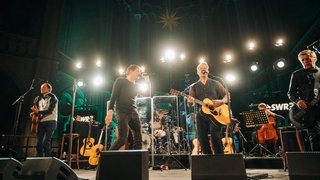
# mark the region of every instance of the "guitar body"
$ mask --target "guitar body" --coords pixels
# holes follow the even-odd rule
[[[200,144],[198,139],[196,138],[194,139],[193,140],[193,146],[192,155],[195,155],[200,154],[201,150]]]
[[[226,125],[230,124],[229,111],[228,106],[225,104],[222,105],[217,107],[213,107],[213,104],[211,100],[207,98],[206,97],[203,101],[203,103],[206,105],[201,107],[202,113],[201,111],[202,115],[203,115],[207,117],[217,126],[221,127],[222,125]]]
[[[290,109],[289,114],[289,118],[292,124],[298,128],[302,128],[311,126],[314,121],[315,121],[313,113],[311,109],[304,110],[300,109],[297,105],[295,105]]]
[[[103,150],[104,146],[100,144],[96,144],[98,145],[95,145],[92,149],[91,155],[92,154],[89,158],[88,162],[89,164],[94,166],[97,165],[98,165],[99,160],[100,156],[100,152]]]
[[[100,156],[100,152],[105,148],[103,147],[105,146],[101,145],[101,141],[104,130],[103,129],[107,127],[105,126],[104,126],[101,131],[100,136],[98,142],[95,146],[92,147],[91,154],[88,160],[88,162],[89,164],[94,166],[98,165]]]
[[[83,139],[83,145],[80,149],[80,153],[81,155],[86,157],[91,156],[92,152],[92,150],[95,140],[94,138],[87,138]]]
[[[31,120],[32,121],[31,128],[31,132],[33,133],[37,133],[38,129],[39,119],[38,115],[37,117],[34,113],[32,113]]]
[[[228,138],[224,138],[220,139],[222,140],[222,143],[224,147],[224,154],[234,154],[233,146],[232,142],[232,138],[230,137],[226,137]]]

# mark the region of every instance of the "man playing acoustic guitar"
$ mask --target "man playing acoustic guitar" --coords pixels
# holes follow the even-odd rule
[[[192,107],[195,103],[195,99],[203,100],[206,99],[210,99],[210,107],[215,108],[225,104],[228,100],[227,95],[227,91],[220,82],[212,79],[208,79],[209,65],[205,62],[201,62],[197,67],[197,73],[199,77],[199,80],[191,85],[190,88],[188,102]],[[214,123],[216,119],[212,116],[207,116],[203,111],[203,107],[197,104],[196,110],[197,110],[196,118],[197,120],[197,124],[198,138],[200,143],[202,154],[212,154],[209,142],[208,133],[211,134],[211,140],[215,155],[216,154],[224,154],[223,145],[221,139],[221,127],[219,123]],[[227,120],[230,121],[230,119]]]
[[[37,130],[37,144],[36,148],[38,157],[50,157],[51,155],[51,139],[55,129],[56,129],[57,125],[58,102],[58,100],[56,96],[52,93],[52,86],[48,83],[42,83],[40,91],[41,91],[41,95],[36,97],[34,100],[34,104],[31,108],[32,112],[30,115],[33,116],[37,116],[39,121],[38,127]]]
[[[298,54],[298,58],[303,67],[303,68],[297,70],[292,73],[288,93],[288,97],[295,105],[290,109],[289,116],[291,123],[297,127],[302,128],[307,128],[310,138],[311,143],[311,147],[313,151],[320,151],[320,122],[319,89],[319,80],[320,72],[319,67],[316,66],[317,57],[315,52],[311,50],[303,50]]]

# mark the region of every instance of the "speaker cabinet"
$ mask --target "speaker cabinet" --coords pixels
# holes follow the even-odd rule
[[[0,180],[4,180],[13,179],[13,177],[16,177],[21,171],[23,164],[16,160],[17,159],[11,158],[0,158]]]
[[[245,180],[246,176],[245,165],[243,157],[241,154],[234,154],[226,155],[223,154],[219,155],[192,155],[191,158],[192,162],[191,163],[191,172],[192,180],[233,180],[235,179],[240,180],[241,179]]]
[[[320,180],[320,171],[319,164],[320,156],[320,152],[288,152],[286,153],[288,165],[288,169],[290,180]]]
[[[296,131],[294,130],[283,130],[281,135],[282,137],[283,145],[282,149],[283,147],[284,152],[296,152],[300,151],[297,138],[296,135]],[[307,151],[311,151],[311,147],[309,137],[308,138],[308,133],[306,129],[302,129],[304,130],[299,130],[300,133],[299,133],[301,141],[301,144],[304,150]]]
[[[115,151],[105,151],[101,152],[101,154],[98,165],[96,179],[99,180],[104,180],[108,179],[117,180],[130,179],[149,180],[148,150],[117,150]]]
[[[55,180],[59,179],[70,180],[78,179],[78,178],[74,171],[65,163],[59,159],[58,159],[54,157],[38,157],[36,158],[27,158],[18,179],[28,179],[33,180],[37,179],[46,180]]]

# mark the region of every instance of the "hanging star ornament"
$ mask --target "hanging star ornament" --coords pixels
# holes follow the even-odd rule
[[[176,17],[176,13],[175,12],[171,12],[169,13],[168,9],[167,9],[165,14],[161,16],[160,17],[161,21],[159,22],[163,24],[162,28],[170,28],[168,29],[172,30],[172,28],[178,24],[177,20],[181,18],[180,17]]]

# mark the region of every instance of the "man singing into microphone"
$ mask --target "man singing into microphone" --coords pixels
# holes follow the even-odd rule
[[[221,106],[228,101],[227,95],[227,91],[220,82],[212,79],[208,78],[209,69],[209,65],[205,62],[201,62],[197,67],[197,73],[199,77],[199,80],[191,85],[190,88],[188,102],[191,106],[195,105],[194,99],[198,99],[202,101],[207,98],[212,100],[212,105],[215,107]],[[214,152],[214,154],[224,154],[221,138],[221,128],[217,125],[212,122],[201,110],[201,106],[197,104],[196,109],[196,114],[198,137],[203,155],[204,154],[213,154],[210,146],[209,139],[208,135],[211,135],[211,140]],[[210,117],[213,118],[213,116]]]

